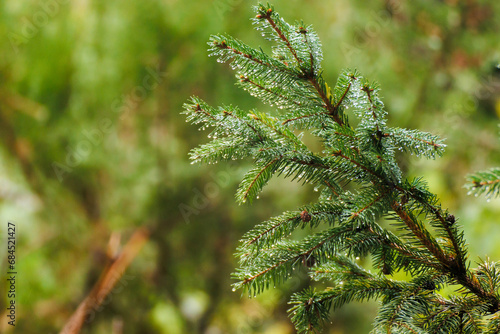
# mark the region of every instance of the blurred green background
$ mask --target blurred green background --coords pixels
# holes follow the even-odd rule
[[[231,273],[237,265],[233,253],[242,234],[254,224],[315,199],[314,191],[283,179],[273,181],[252,206],[238,206],[233,199],[236,186],[251,162],[235,165],[191,165],[187,154],[191,148],[208,141],[206,134],[185,123],[181,105],[193,94],[213,104],[236,104],[243,108],[269,108],[234,86],[234,75],[229,68],[206,56],[208,36],[223,31],[268,51],[271,47],[251,26],[253,1],[233,0],[186,1],[170,0],[80,0],[0,1],[0,217],[3,246],[9,220],[17,225],[17,327],[7,326],[5,311],[0,311],[0,333],[57,333],[94,285],[106,263],[106,250],[111,233],[120,233],[124,244],[138,227],[149,227],[152,236],[126,272],[116,291],[85,325],[81,333],[270,333],[281,334],[294,332],[286,313],[288,296],[309,284],[302,272],[285,285],[252,299],[231,291]],[[313,24],[323,43],[325,76],[332,87],[341,68],[356,66],[365,77],[380,82],[391,125],[426,130],[447,138],[448,150],[444,157],[435,161],[422,161],[409,157],[403,162],[410,176],[423,175],[442,200],[443,206],[450,208],[464,226],[472,261],[488,256],[499,260],[500,202],[467,196],[462,186],[467,173],[500,165],[498,129],[500,110],[500,2],[472,0],[419,1],[274,0],[275,9],[288,21],[303,19],[306,24]],[[377,303],[353,304],[335,313],[325,333],[368,333]],[[0,310],[5,310],[8,301],[5,283],[0,283]],[[2,276],[6,271],[6,247],[2,246]]]

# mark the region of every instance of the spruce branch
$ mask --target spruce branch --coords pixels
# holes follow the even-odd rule
[[[209,127],[211,141],[191,151],[192,162],[214,163],[219,161],[250,158],[254,167],[244,175],[236,194],[237,202],[252,202],[273,176],[280,175],[320,191],[317,201],[279,215],[257,225],[244,235],[238,248],[239,267],[233,275],[237,281],[233,287],[254,295],[289,279],[297,268],[307,270],[312,279],[330,285],[323,290],[307,289],[292,296],[290,316],[299,333],[318,332],[331,311],[349,302],[377,299],[382,302],[371,333],[498,333],[500,326],[500,265],[489,260],[480,262],[478,268],[471,268],[464,233],[455,216],[441,206],[438,198],[421,178],[407,179],[395,158],[397,151],[433,160],[442,155],[446,146],[440,137],[419,130],[396,128],[387,125],[387,116],[377,83],[370,82],[354,69],[341,71],[333,90],[323,79],[321,64],[323,57],[320,40],[312,28],[301,23],[288,24],[269,4],[254,7],[256,15],[252,23],[274,44],[271,56],[228,35],[211,36],[209,52],[221,62],[228,62],[235,71],[239,86],[264,102],[282,111],[274,116],[254,110],[247,112],[231,105],[214,108],[195,96],[184,106],[187,120],[204,130]],[[500,190],[500,169],[494,169],[469,176],[469,188],[472,193],[498,197]],[[305,131],[317,137],[322,145],[321,151],[310,150],[297,130]],[[458,290],[448,298],[441,296],[440,289],[457,284]],[[356,263],[361,257],[371,261],[372,273]],[[408,275],[408,280],[394,280],[393,274],[403,271]],[[356,125],[349,123],[347,112],[358,119]],[[309,231],[306,237],[298,238],[297,229]]]
[[[500,196],[500,168],[493,168],[487,171],[478,172],[474,174],[469,175],[467,178],[466,188],[469,190],[469,194],[480,195],[485,194],[487,198],[494,198]]]

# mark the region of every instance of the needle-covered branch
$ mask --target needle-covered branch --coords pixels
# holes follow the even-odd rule
[[[476,270],[471,268],[464,233],[455,216],[442,207],[437,196],[429,191],[427,184],[420,178],[408,179],[399,164],[404,153],[431,159],[441,156],[446,146],[438,136],[417,130],[390,127],[378,85],[367,80],[355,70],[342,70],[332,90],[323,78],[321,63],[323,56],[318,36],[311,27],[301,23],[289,24],[268,4],[255,7],[256,15],[253,21],[259,31],[273,43],[271,55],[227,35],[211,36],[209,52],[221,62],[228,62],[236,73],[237,84],[252,95],[280,111],[271,114],[254,110],[244,111],[231,105],[214,108],[195,96],[184,106],[188,121],[201,126],[201,130],[211,129],[208,135],[211,141],[192,150],[191,157],[194,162],[214,163],[227,160],[252,159],[253,167],[244,175],[236,194],[239,203],[254,201],[272,177],[281,175],[301,185],[314,187],[320,194],[315,202],[284,213],[256,226],[244,235],[238,249],[239,267],[234,275],[234,288],[254,295],[289,280],[299,268],[308,271],[311,278],[329,286],[321,290],[308,289],[293,296],[290,316],[299,332],[314,332],[319,330],[331,311],[349,302],[376,299],[382,302],[371,333],[497,333],[500,326],[500,266],[495,262],[483,261]],[[471,192],[496,196],[500,191],[500,170],[494,169],[468,177]],[[320,150],[310,150],[300,130],[319,138]],[[459,286],[456,293],[445,299],[440,290],[449,285]],[[398,281],[393,278],[397,272],[404,272],[408,279]]]

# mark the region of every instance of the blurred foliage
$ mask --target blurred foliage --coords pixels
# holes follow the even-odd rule
[[[207,57],[206,44],[211,33],[224,32],[259,45],[249,20],[253,3],[237,0],[191,1],[119,1],[61,0],[23,1],[5,0],[0,3],[0,213],[3,239],[9,219],[18,225],[17,331],[21,333],[58,332],[91,288],[107,262],[106,249],[111,232],[120,232],[124,243],[139,225],[152,230],[151,239],[126,272],[119,292],[113,293],[107,302],[84,327],[83,333],[293,333],[286,313],[288,296],[305,285],[300,276],[285,286],[252,300],[230,291],[230,274],[234,267],[233,254],[238,238],[254,224],[315,197],[315,192],[285,181],[274,182],[253,206],[236,206],[233,194],[246,166],[190,166],[187,151],[205,140],[205,134],[186,124],[180,108],[189,96],[198,95],[211,104],[234,103],[243,108],[266,108],[234,86],[234,78],[228,68]],[[423,129],[448,138],[445,158],[424,163],[408,158],[407,170],[429,180],[431,190],[439,194],[464,225],[472,256],[500,258],[498,245],[500,202],[467,197],[463,186],[465,174],[491,166],[500,166],[498,131],[500,111],[500,20],[500,3],[492,0],[398,1],[318,1],[277,0],[273,3],[283,16],[312,22],[324,45],[326,79],[333,84],[341,67],[357,67],[369,80],[377,80],[382,87],[391,125]],[[367,333],[376,305],[353,305],[337,314],[328,333]],[[12,330],[2,313],[0,327],[6,333]],[[7,299],[3,284],[0,306],[4,311]],[[2,260],[7,247],[1,247]]]

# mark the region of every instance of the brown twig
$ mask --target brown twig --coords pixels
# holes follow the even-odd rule
[[[87,318],[91,314],[100,307],[106,297],[108,296],[122,276],[125,271],[147,241],[150,233],[144,228],[137,229],[128,242],[123,248],[116,258],[104,269],[100,278],[96,283],[89,294],[81,303],[62,329],[60,334],[75,334],[79,333]]]

